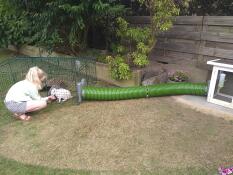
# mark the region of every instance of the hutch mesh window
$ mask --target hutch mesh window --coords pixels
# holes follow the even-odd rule
[[[26,74],[30,67],[37,66],[43,70],[48,74],[48,77],[45,88],[43,89],[47,94],[50,87],[53,86],[64,88],[69,90],[74,98],[76,95],[76,83],[80,81],[84,78],[88,84],[95,84],[96,80],[96,67],[95,62],[92,58],[62,57],[17,57],[10,59],[6,60],[0,63],[0,97],[4,98],[9,88],[16,82],[24,79]],[[41,95],[47,95],[46,93]]]
[[[213,68],[210,85],[208,95],[208,99],[206,99],[210,102],[221,105],[227,107],[233,108],[233,60],[224,60],[219,59],[215,60],[209,61],[206,63],[214,66]]]

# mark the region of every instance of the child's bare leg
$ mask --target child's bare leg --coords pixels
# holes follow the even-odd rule
[[[40,110],[46,107],[47,105],[46,101],[42,100],[34,100],[32,101],[28,101],[26,107],[26,112],[31,112],[35,111]]]

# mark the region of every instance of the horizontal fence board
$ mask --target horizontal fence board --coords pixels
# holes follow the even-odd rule
[[[188,53],[197,54],[198,52],[198,47],[199,49],[198,45],[194,44],[182,43],[164,42],[158,42],[155,47],[159,49],[164,49],[170,51],[175,51],[179,52]]]
[[[156,48],[158,49],[153,49],[150,55],[150,57],[168,57],[172,59],[174,58],[189,59],[189,60],[194,59],[194,55],[193,54],[185,53],[174,51],[166,51],[165,53],[164,49],[160,49]]]
[[[165,64],[176,64],[178,63],[187,65],[188,64],[192,63],[192,60],[183,59],[179,57],[170,57],[166,56],[160,57],[158,56],[156,57],[152,60],[156,60],[154,61]]]
[[[222,26],[233,26],[233,17],[231,16],[205,16],[204,19],[203,24],[207,25]]]
[[[201,35],[201,40],[212,41],[217,42],[232,43],[233,45],[233,34],[226,33],[222,33],[206,32],[202,32]]]
[[[178,39],[174,38],[167,38],[167,41],[173,43],[183,44],[187,44],[196,45],[198,43],[200,43],[200,41],[191,40],[187,39],[183,39],[179,38]]]
[[[174,31],[177,32],[177,31],[190,32],[201,32],[202,30],[202,26],[200,25],[201,26],[195,25],[175,25],[175,23],[171,29],[168,30],[172,32]]]
[[[213,48],[218,48],[228,50],[233,50],[233,44],[229,43],[214,42],[208,41],[207,42],[206,41],[204,45],[203,43],[203,46]]]
[[[194,25],[202,25],[203,19],[203,17],[201,16],[178,16],[177,18],[176,16],[174,23],[175,25],[179,24]]]
[[[193,40],[200,41],[198,40],[213,41],[217,42],[232,43],[233,45],[233,34],[226,33],[222,33],[206,32],[195,32],[177,31],[172,31],[168,30],[170,31],[162,33],[158,36],[160,37],[169,38],[174,38],[179,39],[177,38],[184,39]]]
[[[219,33],[217,32],[222,33],[232,33],[233,35],[233,26],[212,26],[208,25],[210,26],[203,26],[204,29],[205,27],[205,31],[210,32],[216,32]]]
[[[195,57],[194,56],[193,54],[185,53],[174,51],[169,51],[165,52],[165,54],[167,57],[178,58],[184,59],[191,60]]]
[[[184,44],[193,44],[200,43],[200,41],[191,40],[187,39],[176,38],[172,38],[158,37],[157,39],[157,43],[164,42],[164,43],[168,43],[181,44],[179,43]]]
[[[171,38],[178,38],[192,40],[200,40],[201,38],[201,32],[194,32],[178,31],[170,31],[162,33],[158,36],[160,37]]]
[[[228,59],[233,59],[233,50],[227,50],[223,49],[215,48],[201,47],[200,50],[200,54],[205,55],[210,57],[214,57]]]

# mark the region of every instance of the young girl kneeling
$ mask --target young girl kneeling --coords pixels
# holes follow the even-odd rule
[[[47,102],[50,101],[55,100],[54,96],[43,97],[43,98],[40,96],[38,91],[43,88],[43,85],[47,78],[47,76],[45,72],[39,68],[37,67],[33,67],[31,68],[30,68],[26,76],[25,80],[20,81],[13,85],[9,90],[6,95],[4,102],[8,110],[11,112],[19,119],[26,121],[31,119],[31,117],[26,114],[26,113],[39,110],[44,108],[47,106]]]

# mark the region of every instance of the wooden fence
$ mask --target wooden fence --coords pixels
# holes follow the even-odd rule
[[[191,60],[196,62],[198,67],[209,69],[209,68],[206,64],[207,60],[220,58],[223,59],[233,59],[233,16],[181,16],[176,18],[174,22],[174,26],[168,31],[159,35],[157,43],[152,53],[152,59],[163,62],[170,62],[175,63],[176,61],[181,59],[186,60]],[[144,16],[142,17],[129,17],[129,23],[137,25],[147,25],[151,22],[148,16]]]

